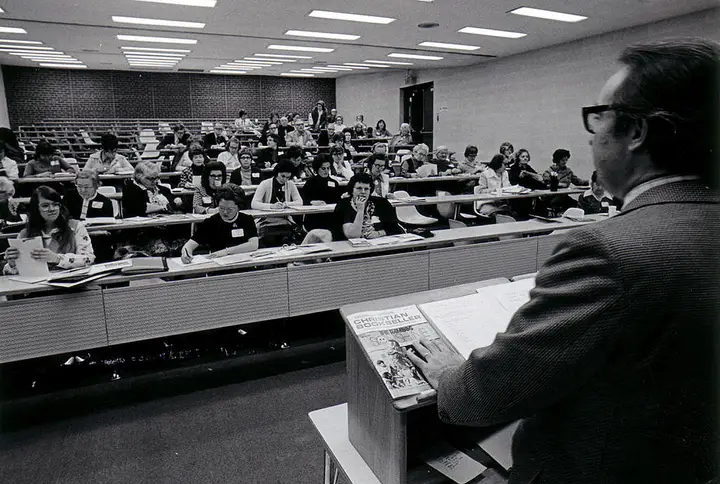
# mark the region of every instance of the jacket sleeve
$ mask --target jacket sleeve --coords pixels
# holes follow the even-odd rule
[[[535,289],[531,290],[531,300],[515,313],[506,332],[498,334],[490,346],[474,350],[467,361],[460,366],[446,371],[441,375],[438,394],[439,418],[448,423],[483,426],[506,422],[529,416],[559,401],[586,383],[605,365],[616,346],[627,309],[623,286],[614,260],[604,246],[603,236],[596,228],[586,227],[569,233],[566,240],[561,243],[537,276]]]
[[[303,200],[300,194],[296,185],[292,181],[287,181],[288,187],[289,200],[286,200],[287,205],[292,206],[303,206]]]
[[[57,266],[66,269],[83,267],[92,265],[95,260],[95,256],[92,244],[88,233],[83,223],[79,223],[74,231],[74,236],[77,248],[75,253],[58,254],[59,260]]]

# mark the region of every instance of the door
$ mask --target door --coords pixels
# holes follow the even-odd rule
[[[433,117],[434,109],[433,102],[434,94],[433,96],[434,83],[431,82],[403,88],[401,88],[403,103],[403,122],[410,124],[413,134],[413,138],[416,143],[426,143],[432,150],[433,144]]]

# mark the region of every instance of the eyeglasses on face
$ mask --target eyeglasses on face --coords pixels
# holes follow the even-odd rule
[[[243,159],[252,159],[252,156],[250,155],[242,155],[238,158]]]
[[[208,178],[217,179],[222,179],[222,175],[212,175],[212,174],[208,176]]]
[[[155,181],[159,180],[159,176],[145,176],[144,178],[148,181]]]
[[[606,104],[597,105],[582,107],[583,126],[589,133],[594,134],[598,123],[601,118],[600,114],[604,112],[619,109],[617,106]]]
[[[59,208],[60,207],[60,203],[54,202],[50,202],[46,203],[39,204],[39,208],[44,211],[47,211]]]

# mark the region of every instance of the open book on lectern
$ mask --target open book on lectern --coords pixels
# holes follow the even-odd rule
[[[414,351],[413,345],[422,339],[435,343],[443,351],[453,351],[467,359],[474,349],[489,346],[494,340],[497,334],[505,331],[515,311],[529,300],[529,293],[535,284],[534,277],[513,282],[479,288],[476,293],[456,298],[383,310],[356,313],[348,316],[349,324],[393,399],[421,393],[432,389],[420,372],[405,354],[405,350]]]

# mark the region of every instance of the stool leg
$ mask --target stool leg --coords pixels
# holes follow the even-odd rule
[[[324,453],[324,467],[323,484],[331,484],[332,463],[332,459],[326,450]]]

